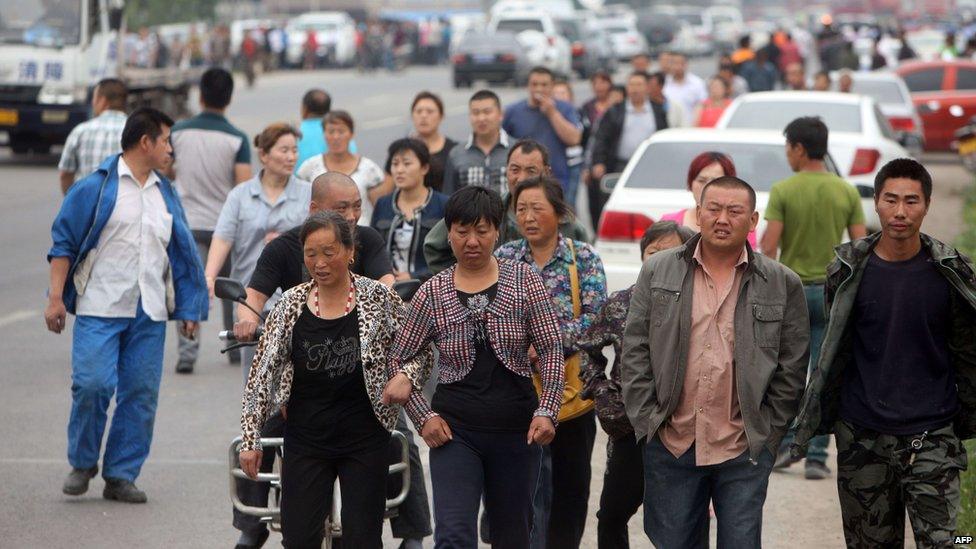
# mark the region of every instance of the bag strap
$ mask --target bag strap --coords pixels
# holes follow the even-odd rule
[[[573,305],[574,318],[578,319],[581,315],[580,284],[577,263],[577,256],[574,244],[572,239],[566,237],[565,241],[569,247],[572,254],[572,260],[569,266],[569,270]]]

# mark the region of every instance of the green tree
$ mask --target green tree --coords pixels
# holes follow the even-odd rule
[[[142,26],[148,26],[171,23],[203,21],[212,21],[214,16],[214,8],[219,0],[128,0],[126,6],[127,26],[131,29],[136,29]]]

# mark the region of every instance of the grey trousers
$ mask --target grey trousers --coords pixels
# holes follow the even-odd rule
[[[180,334],[178,324],[177,327],[179,361],[188,362],[195,364],[198,358],[200,343],[199,334],[195,340],[187,338]],[[209,231],[192,230],[202,264],[205,266],[213,233]],[[222,313],[223,326],[225,330],[232,330],[234,322],[234,302],[222,300]],[[230,258],[228,258],[218,275],[224,277],[229,276],[231,268]]]

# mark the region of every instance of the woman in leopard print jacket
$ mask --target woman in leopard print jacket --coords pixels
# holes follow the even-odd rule
[[[387,379],[387,354],[404,321],[405,307],[396,293],[380,283],[348,272],[355,249],[351,226],[336,212],[320,212],[307,219],[300,232],[305,264],[313,279],[286,292],[268,316],[245,389],[241,424],[244,438],[240,455],[241,468],[254,479],[261,459],[260,428],[273,411],[280,409],[285,420],[281,514],[283,541],[286,547],[318,547],[322,544],[324,518],[330,509],[334,483],[338,479],[344,488],[342,509],[343,539],[350,547],[380,547],[384,514],[389,441],[400,408],[380,402]],[[430,368],[431,354],[428,349],[412,359],[418,368]]]

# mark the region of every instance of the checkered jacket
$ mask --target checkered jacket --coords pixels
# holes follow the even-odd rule
[[[495,298],[484,314],[490,343],[500,363],[516,374],[528,377],[534,372],[528,357],[528,349],[531,344],[539,355],[538,368],[542,383],[542,392],[535,415],[549,417],[555,422],[559,412],[565,383],[563,354],[558,321],[549,296],[540,277],[526,264],[499,258],[498,286]],[[419,431],[427,420],[436,415],[421,391],[430,374],[429,363],[411,362],[412,358],[434,344],[439,352],[439,383],[452,383],[463,379],[472,369],[475,359],[475,313],[462,305],[458,299],[454,279],[455,266],[443,271],[426,282],[413,297],[405,325],[396,337],[390,356],[391,375],[405,372],[415,388],[405,409]]]
[[[100,115],[77,126],[71,131],[65,143],[59,163],[59,170],[74,173],[76,181],[94,172],[107,157],[121,153],[121,135],[127,119],[126,114],[116,110],[107,110]]]

